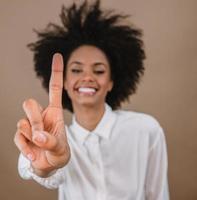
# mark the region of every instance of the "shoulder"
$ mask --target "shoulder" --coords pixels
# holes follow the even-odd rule
[[[121,110],[118,110],[114,111],[117,117],[117,127],[119,130],[124,132],[133,137],[137,137],[141,141],[147,141],[149,145],[149,148],[153,148],[152,147],[159,142],[165,141],[165,138],[163,130],[158,120],[153,116],[152,115],[140,112],[130,111]]]
[[[148,129],[148,130],[161,128],[160,124],[157,119],[153,116],[145,113],[132,111],[121,110],[118,110],[114,111],[117,117],[117,120],[122,123],[125,124],[130,124],[142,127],[143,128]]]
[[[117,117],[116,123],[116,127],[119,131],[123,131],[128,133],[130,135],[134,135],[141,138],[145,139],[146,137],[149,141],[149,142],[153,144],[155,142],[153,141],[163,140],[164,136],[164,134],[163,129],[157,119],[153,116],[149,114],[139,112],[131,111],[119,110],[115,110],[117,111],[114,111]]]

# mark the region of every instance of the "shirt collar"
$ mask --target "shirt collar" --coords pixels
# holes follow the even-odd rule
[[[97,126],[93,131],[90,131],[84,128],[80,125],[78,123],[76,120],[75,116],[73,114],[72,123],[70,127],[71,130],[74,135],[75,139],[82,143],[91,135],[89,134],[94,134],[104,139],[109,139],[110,135],[112,131],[113,126],[116,119],[116,115],[115,114],[112,110],[110,106],[107,104],[105,104],[105,111],[103,116]]]

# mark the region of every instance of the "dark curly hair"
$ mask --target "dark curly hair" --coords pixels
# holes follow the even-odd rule
[[[51,62],[53,54],[57,52],[61,53],[63,56],[65,66],[64,67],[64,72],[69,57],[74,50],[80,46],[85,45],[91,45],[95,46],[103,51],[107,57],[109,61],[111,72],[111,78],[113,82],[113,87],[106,97],[106,101],[113,109],[117,109],[123,101],[128,100],[129,96],[135,92],[139,81],[144,72],[144,68],[143,61],[145,57],[143,42],[141,39],[142,31],[136,28],[132,25],[121,24],[122,20],[128,18],[128,15],[115,14],[113,10],[104,11],[100,9],[100,0],[96,0],[91,6],[86,0],[79,6],[74,3],[69,7],[62,6],[62,8],[60,16],[63,27],[52,23],[49,23],[45,30],[41,31],[34,30],[39,38],[37,42],[29,44],[28,46],[34,53],[34,58],[35,70],[38,77],[41,77],[44,88],[49,90],[49,83],[51,72]],[[72,103],[65,89],[62,90],[62,103],[63,107],[73,112]]]

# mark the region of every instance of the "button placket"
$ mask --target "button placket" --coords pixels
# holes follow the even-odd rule
[[[98,154],[99,156],[99,143],[98,139],[100,139],[95,135],[90,135],[88,139],[86,144],[87,148],[88,155],[90,158],[90,159],[94,165],[98,165],[99,159]]]
[[[88,154],[94,166],[95,177],[97,188],[97,200],[104,200],[105,198],[105,189],[104,176],[102,162],[100,149],[99,142],[99,136],[95,135],[96,134],[90,133],[93,135],[90,135],[88,139],[86,144],[87,148]]]

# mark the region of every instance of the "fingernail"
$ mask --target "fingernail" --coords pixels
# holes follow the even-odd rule
[[[28,155],[27,153],[27,158],[31,161],[33,161],[34,158],[33,155],[29,153]]]
[[[36,135],[34,132],[33,139],[34,140],[36,140],[38,142],[45,143],[47,138],[46,137],[45,135],[39,132],[40,133],[36,133]]]

